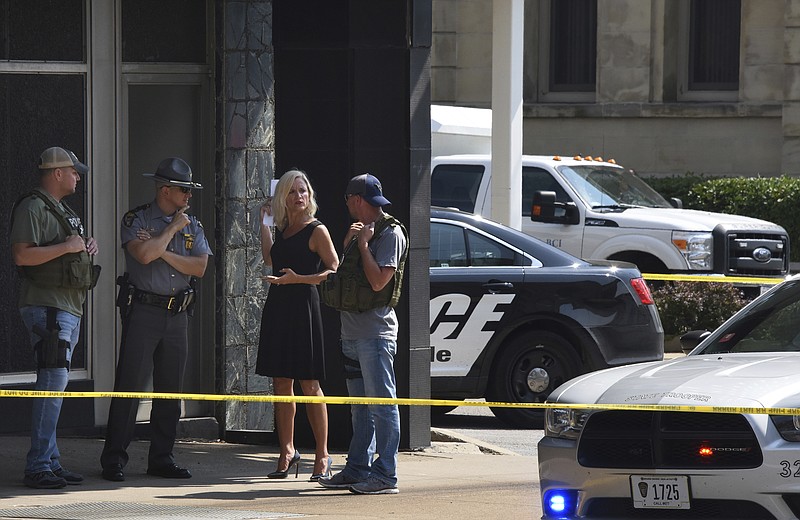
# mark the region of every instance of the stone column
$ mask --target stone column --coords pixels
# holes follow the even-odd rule
[[[637,0],[598,0],[597,59],[597,102],[647,102],[650,92],[651,3]]]
[[[784,139],[782,150],[781,173],[792,175],[800,174],[800,0],[786,0],[784,39],[784,75],[783,128]]]
[[[265,288],[259,276],[265,273],[260,251],[259,210],[265,199],[269,180],[274,177],[274,114],[272,28],[272,0],[226,0],[216,4],[217,44],[216,104],[217,122],[217,211],[219,224],[216,260],[218,273],[217,386],[219,392],[229,394],[271,393],[270,379],[254,374],[262,305],[265,297]],[[221,405],[217,418],[226,430],[273,430],[273,408],[271,403],[249,403],[229,401]]]

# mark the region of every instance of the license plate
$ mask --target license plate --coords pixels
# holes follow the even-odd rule
[[[664,475],[631,475],[631,490],[634,507],[642,509],[690,509],[689,482],[687,476]]]

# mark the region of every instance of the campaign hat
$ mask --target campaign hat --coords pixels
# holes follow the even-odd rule
[[[195,189],[203,189],[202,184],[192,181],[192,171],[189,165],[182,159],[175,157],[169,157],[161,161],[154,173],[146,173],[142,176],[150,178],[161,185],[184,187]]]

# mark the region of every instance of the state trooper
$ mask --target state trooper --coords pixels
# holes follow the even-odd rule
[[[121,225],[121,241],[125,256],[127,271],[118,281],[120,288],[117,302],[122,319],[122,337],[114,389],[118,392],[142,392],[152,373],[154,392],[181,393],[188,350],[188,321],[195,296],[192,279],[203,277],[211,251],[200,221],[187,213],[193,189],[202,189],[202,184],[192,181],[191,167],[180,158],[170,157],[160,162],[155,173],[143,175],[156,183],[156,195],[154,201],[131,210],[124,215]],[[192,473],[176,464],[172,453],[181,411],[180,400],[154,399],[150,416],[151,438],[148,460],[147,474],[167,478],[190,478]],[[113,398],[110,406],[105,444],[101,457],[102,477],[111,481],[125,481],[123,469],[129,461],[127,450],[133,435],[139,399]]]
[[[20,198],[12,211],[10,238],[13,259],[22,278],[19,301],[20,313],[34,347],[37,369],[35,390],[63,392],[70,378],[68,372],[73,350],[79,338],[80,324],[86,293],[96,283],[99,270],[92,260],[99,250],[96,241],[86,235],[81,219],[62,199],[75,192],[81,177],[88,174],[89,168],[78,160],[74,153],[61,147],[50,147],[41,154],[38,165],[39,187]],[[38,489],[54,489],[83,482],[83,476],[65,469],[60,463],[60,455],[56,440],[56,431],[63,399],[59,398],[37,398],[32,401],[31,446],[27,456],[23,482],[26,486]]]

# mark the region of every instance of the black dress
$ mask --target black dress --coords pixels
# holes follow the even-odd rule
[[[256,372],[260,375],[306,380],[314,379],[320,380],[325,378],[325,366],[322,321],[319,294],[316,285],[300,284],[289,284],[283,285],[271,284],[262,314]],[[294,235],[285,239],[278,229],[270,255],[272,260],[273,275],[280,276],[280,269],[288,267],[298,274],[305,275],[320,273],[322,263],[321,258],[309,249],[309,241],[314,229],[322,223],[315,219]]]

